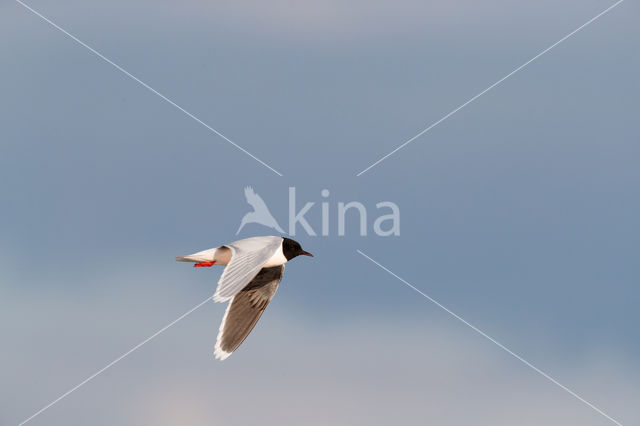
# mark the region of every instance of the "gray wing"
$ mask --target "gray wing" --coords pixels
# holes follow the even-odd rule
[[[265,264],[281,246],[283,238],[279,237],[267,236],[269,237],[254,237],[234,242],[225,246],[231,249],[231,259],[220,278],[213,300],[217,302],[227,301],[240,291],[245,288],[250,281],[255,277]]]
[[[247,286],[234,296],[228,306],[219,329],[214,354],[217,359],[224,360],[235,351],[250,333],[275,294],[284,272],[284,265],[267,268],[263,268]]]

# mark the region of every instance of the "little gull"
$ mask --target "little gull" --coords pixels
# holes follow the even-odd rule
[[[260,236],[240,240],[218,247],[202,251],[189,255],[176,257],[176,261],[193,262],[195,267],[209,267],[214,265],[226,265],[212,300],[219,302],[230,301],[220,325],[214,352],[216,358],[224,360],[236,350],[252,330],[276,292],[284,271],[284,263],[300,255],[313,256],[312,254],[304,251],[299,243],[291,239],[275,236]]]

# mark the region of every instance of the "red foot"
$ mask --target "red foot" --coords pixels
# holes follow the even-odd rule
[[[212,261],[208,262],[202,262],[196,263],[195,262],[194,267],[210,267],[215,264],[215,261]]]

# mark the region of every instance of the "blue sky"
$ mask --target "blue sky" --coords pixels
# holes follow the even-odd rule
[[[275,301],[241,349],[222,364],[212,359],[213,344],[224,305],[208,304],[31,422],[35,424],[243,424],[258,420],[266,424],[389,424],[392,420],[409,424],[609,424],[606,419],[513,358],[356,253],[358,248],[626,425],[640,422],[634,402],[640,397],[638,283],[640,153],[636,114],[640,98],[637,5],[628,0],[361,177],[358,172],[612,4],[604,1],[515,3],[463,1],[448,5],[425,2],[242,3],[117,1],[99,4],[75,1],[54,3],[37,0],[30,5],[284,174],[281,178],[68,38],[13,1],[0,4],[0,119],[2,134],[0,145],[0,337],[0,424],[16,424],[214,292],[220,270],[193,270],[173,257],[232,241],[247,207],[242,188],[252,184],[281,224],[287,223],[288,188],[295,185],[299,201],[321,201],[320,190],[330,189],[331,237],[296,237],[316,258],[292,261]],[[358,237],[353,221],[346,237],[336,236],[337,202],[360,201],[372,212],[377,201],[394,201],[401,209],[400,237]],[[269,233],[258,225],[246,226],[241,237]],[[319,229],[318,206],[307,217]],[[247,399],[257,406],[255,414],[241,408]]]

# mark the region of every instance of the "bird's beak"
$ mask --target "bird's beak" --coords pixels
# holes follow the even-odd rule
[[[299,254],[309,256],[311,257],[314,257],[313,254],[310,253],[305,251],[303,251]]]

